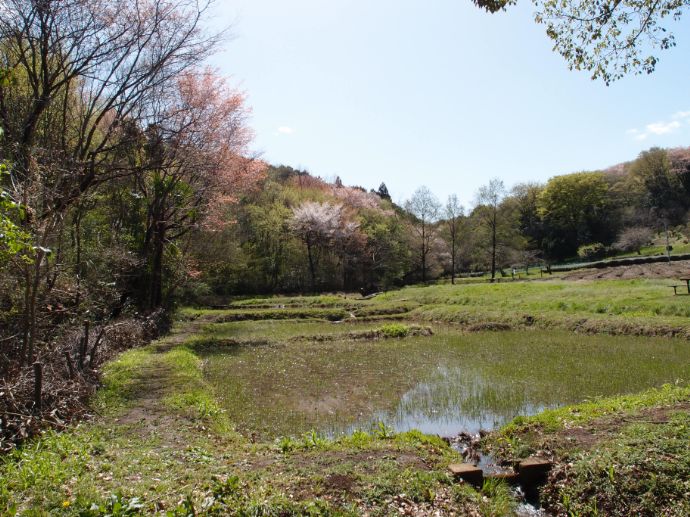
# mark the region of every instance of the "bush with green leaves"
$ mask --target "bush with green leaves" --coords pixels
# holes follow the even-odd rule
[[[596,260],[602,258],[606,255],[607,249],[602,243],[593,243],[585,245],[579,247],[577,253],[580,258],[584,260]]]
[[[407,336],[410,332],[410,327],[404,324],[396,323],[393,323],[382,326],[380,330],[383,335],[390,338],[402,338]]]
[[[9,175],[6,164],[0,164],[0,264],[6,263],[10,257],[27,254],[31,251],[30,242],[30,235],[19,227],[17,222],[23,215],[24,211],[20,204],[15,201],[7,190],[2,185],[5,177]]]

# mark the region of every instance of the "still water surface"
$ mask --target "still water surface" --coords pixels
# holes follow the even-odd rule
[[[653,386],[690,379],[690,344],[683,340],[603,336],[586,336],[557,331],[492,332],[467,334],[441,329],[434,336],[370,342],[339,341],[319,343],[306,341],[278,343],[272,345],[222,347],[205,353],[205,371],[230,417],[244,433],[256,433],[265,438],[301,434],[312,430],[331,436],[371,427],[382,422],[398,431],[415,428],[424,432],[447,436],[500,426],[518,415],[531,415],[545,408],[582,401],[588,398],[633,392]]]

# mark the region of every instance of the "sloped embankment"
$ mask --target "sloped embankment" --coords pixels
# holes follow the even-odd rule
[[[485,439],[484,446],[505,462],[511,464],[528,455],[537,454],[552,460],[555,465],[542,492],[542,502],[547,510],[557,515],[653,515],[684,516],[690,514],[690,440],[690,387],[667,385],[659,389],[652,389],[639,394],[604,399],[544,412],[533,417],[516,419],[509,425]]]

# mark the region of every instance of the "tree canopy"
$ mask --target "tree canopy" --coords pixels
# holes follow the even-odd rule
[[[675,38],[669,28],[669,22],[679,20],[690,3],[688,0],[564,0],[532,0],[536,8],[535,21],[546,26],[546,35],[554,42],[553,49],[565,59],[571,69],[589,71],[593,79],[601,79],[607,84],[628,74],[648,74],[654,71],[659,60],[658,51],[676,46]],[[518,0],[472,0],[476,5],[492,13],[503,10]]]
[[[578,243],[586,244],[594,242],[610,242],[613,225],[610,217],[610,201],[608,195],[609,188],[602,173],[596,172],[581,172],[551,178],[538,197],[538,209],[545,227],[544,246],[549,253],[558,258],[570,257],[577,251]]]

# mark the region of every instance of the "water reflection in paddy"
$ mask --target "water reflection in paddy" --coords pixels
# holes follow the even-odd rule
[[[532,414],[544,408],[577,402],[587,398],[632,392],[690,377],[690,346],[683,340],[603,336],[586,336],[563,332],[495,332],[464,334],[442,329],[432,337],[376,341],[284,342],[269,346],[237,346],[217,349],[207,355],[205,370],[229,416],[241,431],[268,437],[299,434],[312,430],[331,435],[369,428],[380,421],[398,431],[416,428],[424,432],[445,435],[495,428],[516,416]]]

